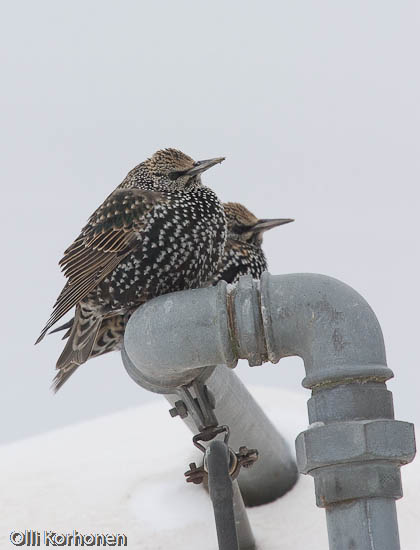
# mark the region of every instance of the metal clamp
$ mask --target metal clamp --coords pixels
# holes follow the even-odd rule
[[[179,387],[176,392],[181,396],[181,400],[175,402],[174,407],[169,412],[172,417],[178,416],[184,418],[190,415],[200,432],[208,428],[214,427],[218,425],[217,419],[213,411],[215,407],[215,399],[204,383],[199,380],[194,380],[191,384]]]
[[[236,454],[229,446],[229,474],[232,480],[236,479],[240,472],[241,467],[248,468],[254,464],[258,458],[258,451],[255,449],[249,449],[245,446],[241,446]],[[208,479],[207,458],[208,449],[207,449],[197,441],[202,440],[202,434],[197,434],[193,439],[195,446],[204,452],[204,460],[201,466],[197,467],[196,463],[190,463],[188,471],[184,473],[187,482],[199,484]],[[227,445],[229,434],[227,431],[223,442]],[[225,425],[218,428],[227,428]],[[221,430],[217,433],[221,433],[225,430]]]

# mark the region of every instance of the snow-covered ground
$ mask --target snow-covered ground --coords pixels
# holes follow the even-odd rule
[[[170,419],[168,405],[163,399],[157,402],[3,446],[0,474],[2,491],[0,514],[0,549],[13,548],[9,540],[9,532],[30,529],[41,531],[48,530],[70,533],[75,529],[81,533],[125,533],[129,548],[150,550],[199,548],[203,550],[216,549],[216,538],[210,501],[202,487],[184,483],[183,473],[196,455],[191,442],[191,434],[179,419]],[[292,491],[274,503],[249,510],[249,515],[260,550],[294,550],[304,548],[324,550],[328,547],[324,511],[315,507],[312,477],[303,476]],[[306,400],[299,395],[279,389],[254,388],[253,393],[273,421],[292,444],[295,436],[306,426]],[[417,461],[403,468],[404,498],[397,503],[402,547],[406,550],[418,550],[420,537],[420,468]]]

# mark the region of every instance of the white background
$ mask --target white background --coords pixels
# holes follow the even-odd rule
[[[161,147],[176,146],[197,159],[225,155],[228,160],[204,175],[203,182],[213,187],[222,200],[241,201],[260,217],[294,217],[296,222],[266,234],[265,247],[272,273],[317,272],[337,277],[360,291],[378,314],[385,336],[389,364],[397,378],[388,385],[394,393],[397,417],[408,420],[420,419],[419,394],[419,152],[419,4],[414,1],[393,2],[388,0],[227,2],[160,1],[83,1],[61,2],[40,0],[4,3],[0,25],[1,57],[0,165],[2,188],[1,381],[0,385],[1,441],[11,440],[158,398],[135,386],[124,371],[118,353],[97,359],[82,367],[55,397],[49,388],[62,343],[57,335],[49,336],[36,349],[33,345],[64,282],[57,265],[64,249],[71,243],[90,214],[132,167]],[[294,358],[251,370],[243,362],[236,371],[248,381],[297,389],[304,375],[302,361]]]

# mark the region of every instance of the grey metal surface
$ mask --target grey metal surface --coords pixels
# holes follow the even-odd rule
[[[261,306],[268,357],[270,361],[275,363],[284,356],[297,355],[303,359],[306,373],[303,385],[310,389],[315,389],[327,384],[349,382],[357,380],[385,381],[394,375],[386,365],[386,357],[382,332],[376,316],[364,298],[346,284],[327,276],[310,274],[300,274],[273,276],[265,272],[261,279]]]
[[[238,539],[236,528],[233,500],[233,492],[232,481],[229,474],[229,451],[227,445],[219,440],[214,440],[210,443],[206,453],[206,458],[208,474],[208,485],[210,497],[212,501],[215,519],[219,550],[239,550]]]
[[[235,519],[239,548],[241,550],[254,550],[256,546],[255,544],[255,540],[249,520],[241,492],[237,480],[232,481],[233,495],[233,502]]]
[[[387,498],[370,498],[345,502],[327,507],[326,511],[329,545],[330,549],[345,550],[395,550],[400,548],[395,500]]]
[[[394,373],[386,366],[385,349],[381,330],[375,315],[365,300],[347,285],[330,277],[308,274],[272,276],[264,272],[260,283],[246,276],[241,278],[236,287],[222,282],[214,287],[179,292],[158,297],[146,303],[132,315],[125,332],[125,349],[138,371],[150,381],[165,388],[190,383],[204,366],[219,364],[235,365],[238,358],[248,359],[252,366],[268,360],[275,363],[285,356],[298,355],[304,360],[307,375],[303,382],[304,386],[313,389],[327,383],[362,380],[384,381],[392,377]]]
[[[228,326],[228,313],[226,307],[226,283],[222,281],[215,287],[185,291],[164,295],[151,300],[136,310],[127,324],[124,340],[124,347],[137,372],[140,385],[143,379],[157,388],[161,386],[163,394],[169,388],[175,388],[189,383],[199,375],[202,367],[219,364],[235,365],[236,361],[234,353],[230,346]]]
[[[414,435],[414,426],[410,423],[384,419],[334,422],[326,424],[315,424],[309,429],[299,434],[296,440],[296,447],[299,470],[305,474],[322,466],[355,462],[363,462],[383,460],[405,464],[411,462],[415,456]]]
[[[317,504],[327,508],[331,550],[350,548],[365,550],[376,548],[399,549],[395,502],[401,495],[400,466],[412,460],[415,453],[414,434],[412,424],[394,421],[392,396],[384,383],[394,375],[387,365],[382,331],[375,315],[365,300],[349,286],[335,279],[321,275],[301,274],[274,276],[264,272],[260,283],[244,276],[234,288],[220,282],[216,287],[178,293],[157,298],[139,309],[129,322],[126,333],[127,355],[141,372],[145,372],[156,388],[161,383],[185,384],[192,380],[201,366],[227,363],[233,366],[238,358],[248,359],[250,365],[258,365],[267,360],[276,363],[283,357],[298,355],[304,360],[306,375],[302,385],[313,391],[307,407],[311,426],[297,438],[298,462],[303,472],[314,476]],[[380,546],[385,537],[387,546]]]
[[[238,481],[246,506],[253,506],[268,503],[283,495],[293,487],[297,479],[297,468],[289,446],[273,425],[256,401],[233,371],[222,366],[218,366],[213,373],[206,381],[206,385],[215,397],[215,412],[220,424],[228,425],[230,429],[229,446],[235,450],[244,445],[250,448],[256,448],[259,452],[258,461],[250,468],[240,470]],[[193,434],[197,432],[197,428],[192,418],[189,416],[183,419]],[[179,398],[178,394],[164,395],[173,406]],[[172,422],[179,421],[173,418]]]

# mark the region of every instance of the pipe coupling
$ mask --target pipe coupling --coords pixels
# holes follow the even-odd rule
[[[333,503],[359,498],[370,497],[398,498],[402,497],[400,466],[411,462],[416,454],[413,423],[384,419],[338,422],[327,424],[317,423],[305,431],[299,434],[296,440],[296,449],[298,468],[300,472],[314,476],[317,505],[323,507]]]

